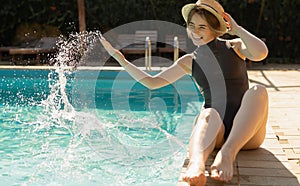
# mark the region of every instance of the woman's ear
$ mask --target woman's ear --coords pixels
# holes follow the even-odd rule
[[[187,28],[189,27],[186,27],[187,35],[190,40],[191,38],[191,31]]]

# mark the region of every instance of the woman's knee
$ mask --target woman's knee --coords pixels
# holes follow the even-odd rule
[[[254,92],[259,95],[266,97],[268,96],[268,93],[266,87],[262,85],[256,85],[252,87]]]
[[[203,119],[209,119],[211,117],[217,116],[219,115],[217,110],[213,108],[207,108],[203,110],[202,110],[200,114],[200,117]]]
[[[245,96],[252,97],[257,98],[255,99],[260,99],[262,101],[266,101],[267,103],[268,99],[268,93],[265,86],[259,85],[255,85],[246,92]]]
[[[199,119],[206,122],[207,123],[209,123],[210,120],[215,121],[222,122],[221,118],[217,110],[213,108],[207,108],[203,110],[202,110],[198,119]]]

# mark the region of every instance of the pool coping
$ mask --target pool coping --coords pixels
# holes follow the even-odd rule
[[[300,70],[300,64],[269,64],[263,65],[260,63],[252,63],[250,67],[248,67],[248,71],[255,71],[259,70],[268,71],[283,71],[296,70]],[[53,70],[57,69],[57,67],[48,65],[37,65],[33,66],[25,65],[1,65],[0,63],[0,69],[14,69],[43,70]],[[117,66],[109,65],[107,66],[81,66],[77,67],[77,69],[82,70],[105,70],[120,71],[125,69],[121,66]],[[162,66],[153,66],[150,71],[160,71],[169,67],[165,66],[161,65]],[[144,67],[137,67],[143,70],[148,70]],[[67,65],[66,69],[72,69],[72,67],[68,66]]]
[[[55,70],[59,68],[60,67],[50,66],[18,66],[4,65],[0,65],[0,71],[1,69],[14,70],[51,70]],[[101,66],[97,67],[91,66],[81,66],[76,68],[78,70],[93,70],[97,71],[101,70],[116,71],[121,71],[126,70],[122,67],[118,66]],[[144,67],[138,67],[139,69],[147,71],[160,71],[166,68],[168,67],[152,67],[151,70],[149,70]],[[67,66],[65,67],[61,67],[64,69],[73,69],[73,67]]]

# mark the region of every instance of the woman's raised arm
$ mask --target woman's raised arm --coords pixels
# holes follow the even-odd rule
[[[245,29],[238,25],[235,21],[228,13],[224,13],[224,17],[227,22],[229,27],[229,31],[228,33],[232,35],[236,35],[241,39],[236,39],[232,40],[231,44],[233,45],[235,51],[239,53],[239,55],[241,55],[253,61],[260,61],[264,59],[265,59],[268,54],[268,49],[264,42],[263,41],[252,34]]]
[[[190,74],[192,61],[192,54],[189,54],[185,55],[177,60],[174,64],[157,74],[153,76],[145,72],[129,62],[121,52],[113,47],[109,42],[102,37],[101,36],[100,41],[104,47],[112,57],[114,57],[118,62],[134,79],[150,89],[156,89],[170,84],[176,81],[182,77],[186,74]]]

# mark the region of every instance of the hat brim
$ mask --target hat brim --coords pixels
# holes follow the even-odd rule
[[[223,17],[223,16],[218,13],[213,9],[211,7],[205,6],[194,4],[188,4],[184,6],[183,5],[182,11],[182,15],[186,23],[187,23],[189,14],[193,8],[194,9],[196,7],[200,7],[208,11],[214,15],[218,20],[220,24],[220,28],[219,32],[225,33],[226,31],[227,33],[227,28],[226,23]]]

